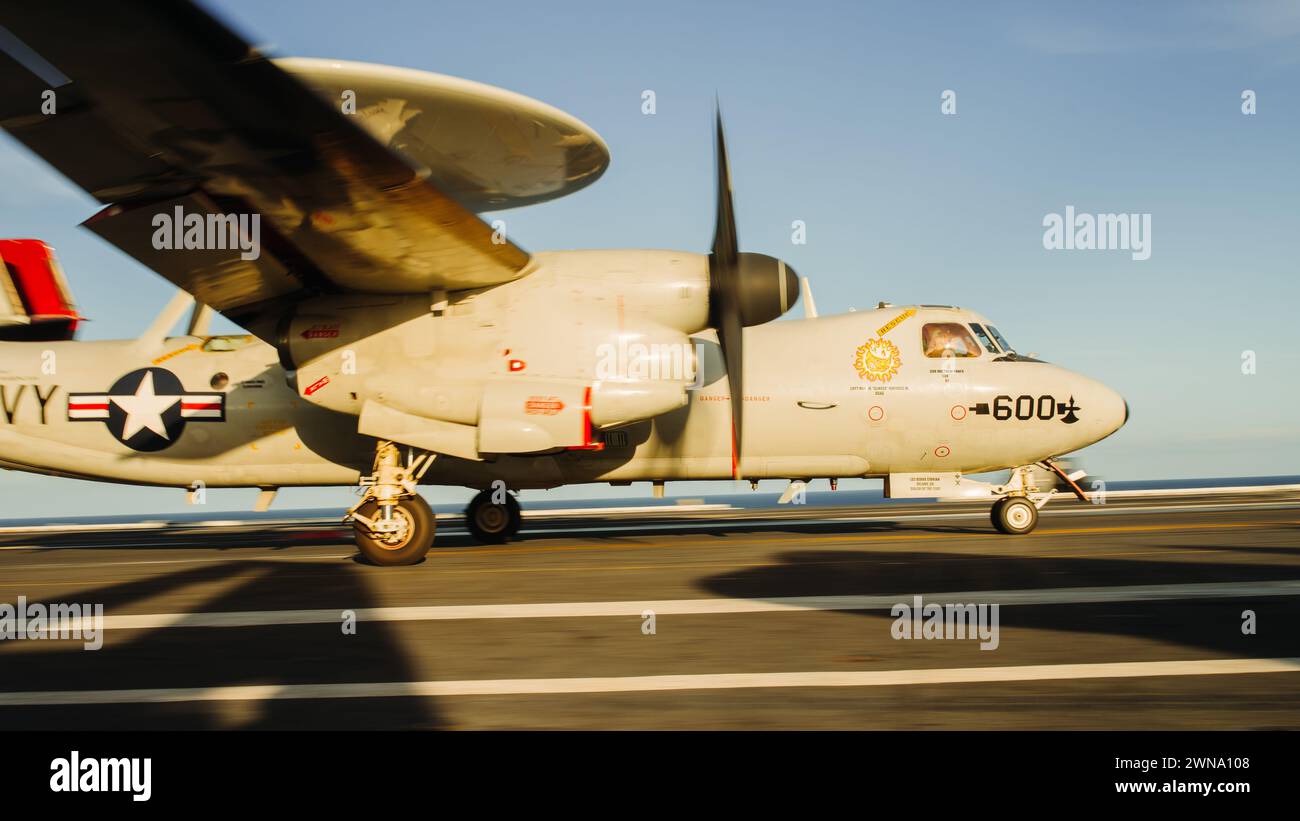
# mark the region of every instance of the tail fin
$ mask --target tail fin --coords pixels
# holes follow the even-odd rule
[[[81,319],[74,306],[65,278],[52,249],[42,241],[31,239],[2,239],[0,243],[0,308],[0,340],[19,341],[55,341],[72,339]]]

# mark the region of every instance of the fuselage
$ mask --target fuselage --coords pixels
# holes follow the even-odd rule
[[[1096,380],[1009,352],[980,315],[949,307],[883,306],[877,309],[810,319],[785,319],[745,330],[744,434],[738,454],[732,444],[730,395],[713,331],[691,335],[698,376],[684,406],[646,420],[594,433],[600,446],[480,460],[438,456],[423,482],[484,488],[499,478],[512,488],[550,487],[569,483],[773,478],[866,477],[925,471],[972,473],[1021,465],[1078,450],[1115,432],[1128,418],[1122,397]],[[252,336],[173,337],[146,350],[139,341],[0,343],[0,463],[9,468],[80,478],[180,487],[352,485],[370,468],[375,441],[357,433],[357,416],[308,402],[300,380],[285,372],[276,349]],[[141,370],[151,369],[147,390],[142,384]]]

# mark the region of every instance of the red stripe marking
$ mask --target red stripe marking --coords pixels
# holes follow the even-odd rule
[[[109,407],[108,403],[98,404],[99,403],[93,404],[73,403],[69,402],[69,410],[107,410]]]
[[[582,441],[584,445],[591,443],[591,419],[590,415],[592,387],[588,386],[584,390],[582,421]]]
[[[730,424],[731,458],[733,479],[739,479],[738,462],[738,451],[736,439],[736,432],[734,422],[734,415],[732,415]]]
[[[583,450],[600,451],[604,449],[605,442],[592,442],[591,403],[592,386],[587,386],[584,393],[582,419],[581,440],[583,444],[566,449],[569,450]]]
[[[182,402],[182,410],[221,410],[221,402],[209,403],[200,403]]]

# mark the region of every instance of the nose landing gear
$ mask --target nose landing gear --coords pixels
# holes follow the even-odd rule
[[[1038,492],[1031,478],[1032,466],[1023,466],[1014,470],[1007,484],[993,489],[994,494],[1008,494],[995,502],[991,510],[991,519],[995,530],[1008,535],[1024,535],[1034,530],[1038,522],[1038,511],[1058,493],[1056,487],[1042,493]],[[1056,475],[1081,500],[1090,501],[1077,482],[1086,475],[1082,470],[1067,474],[1050,459],[1039,462],[1038,466]]]
[[[991,521],[996,530],[1007,535],[1022,535],[1033,531],[1037,524],[1039,511],[1060,492],[1056,484],[1066,487],[1084,502],[1092,501],[1077,483],[1087,474],[1082,469],[1068,474],[1050,458],[1034,464],[1023,465],[1012,469],[1006,483],[998,484],[972,479],[957,472],[890,473],[885,480],[885,494],[887,498],[923,498],[947,500],[994,500],[991,510]]]
[[[1038,519],[1038,508],[1028,498],[1014,496],[1000,499],[994,503],[991,512],[992,524],[999,532],[1010,535],[1019,535],[1029,533],[1036,527]]]

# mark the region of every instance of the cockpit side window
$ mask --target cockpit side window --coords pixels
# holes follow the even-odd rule
[[[963,358],[976,357],[980,355],[980,348],[969,331],[959,323],[928,323],[923,326],[922,331],[923,348],[926,356],[932,358],[940,358],[948,356]]]
[[[251,335],[221,335],[206,338],[201,349],[206,352],[227,352],[239,350],[253,343],[254,339]]]
[[[970,323],[970,327],[975,333],[986,350],[991,353],[997,353],[998,349],[989,335],[982,326],[976,323]]]
[[[994,326],[989,325],[988,330],[1004,351],[1010,353],[1014,353],[1014,350]]]

